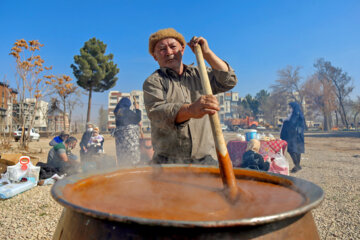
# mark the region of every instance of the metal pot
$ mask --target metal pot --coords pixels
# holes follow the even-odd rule
[[[231,220],[217,221],[183,221],[148,219],[136,217],[118,215],[86,208],[69,202],[64,196],[63,191],[68,184],[73,184],[96,173],[90,173],[73,175],[56,182],[51,191],[53,198],[59,203],[65,207],[56,229],[53,239],[319,239],[317,229],[311,213],[311,210],[321,203],[324,197],[322,189],[318,186],[310,182],[290,176],[240,169],[233,169],[237,179],[249,179],[284,186],[301,194],[306,200],[304,204],[294,209],[271,215]],[[181,168],[186,168],[188,172],[200,168],[214,172],[214,167],[205,166],[183,165],[162,165],[161,167],[171,171]],[[144,169],[151,169],[151,167],[138,167],[133,169],[137,171]],[[108,173],[111,171],[103,171],[95,174],[103,174]]]

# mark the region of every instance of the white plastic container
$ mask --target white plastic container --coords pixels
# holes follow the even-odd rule
[[[0,198],[3,199],[7,199],[12,197],[18,194],[28,190],[36,186],[37,184],[37,183],[34,178],[29,178],[27,182],[17,183],[13,183],[0,186]]]
[[[257,137],[257,130],[253,129],[247,129],[249,130],[245,130],[246,141],[250,141],[252,139],[256,139]]]
[[[30,162],[30,157],[25,156],[21,156],[19,161],[16,165],[10,166],[7,167],[8,177],[11,182],[18,182],[23,178],[34,178],[38,183],[39,178],[40,168],[41,167],[35,166]]]

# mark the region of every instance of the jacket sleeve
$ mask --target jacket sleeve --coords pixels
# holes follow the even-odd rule
[[[288,129],[288,122],[287,120],[283,122],[283,125],[281,129],[280,135],[280,139],[285,140],[285,142],[288,138],[288,133],[287,135]]]
[[[49,146],[54,146],[58,143],[53,139],[52,139],[49,144]]]
[[[234,71],[231,67],[227,62],[224,62],[228,65],[229,71],[223,71],[210,68],[207,68],[208,73],[210,82],[212,89],[214,95],[221,92],[225,92],[230,90],[235,86],[237,82],[237,78]]]
[[[176,127],[175,120],[178,112],[183,104],[184,103],[171,103],[167,102],[166,97],[166,91],[164,86],[163,86],[161,78],[157,76],[152,75],[145,81],[143,85],[144,99],[145,106],[148,116],[151,121],[151,124],[154,124],[157,128],[164,129],[175,129]]]

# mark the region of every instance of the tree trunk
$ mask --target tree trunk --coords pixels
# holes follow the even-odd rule
[[[63,107],[64,105],[63,114],[63,128],[65,132],[66,130],[66,119],[65,121],[66,113],[66,101],[64,97],[63,102]]]
[[[69,126],[69,132],[71,132],[71,125],[72,111],[70,106],[69,109],[69,114],[68,118]]]
[[[349,128],[349,123],[348,123],[346,114],[345,109],[343,102],[340,102],[341,112],[343,116],[343,119],[347,129]]]
[[[22,117],[22,131],[20,139],[20,144],[21,148],[25,148],[26,144],[25,139],[25,125],[26,117],[24,109],[24,102],[21,102],[20,107],[20,115],[18,115]]]
[[[338,115],[338,111],[336,109],[335,113],[336,125],[336,127],[339,127]]]
[[[357,121],[356,120],[357,116],[360,112],[356,112],[353,119],[353,123],[355,128],[357,129],[358,127]]]
[[[90,118],[91,104],[92,91],[92,87],[90,87],[89,94],[88,105],[87,118],[86,123],[89,123],[90,122]]]

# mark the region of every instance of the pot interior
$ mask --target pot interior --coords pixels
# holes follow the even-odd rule
[[[118,221],[134,221],[139,223],[187,225],[201,225],[208,226],[256,224],[263,223],[304,213],[319,204],[323,196],[322,190],[317,186],[309,182],[291,177],[255,171],[239,169],[234,170],[238,187],[240,191],[239,199],[234,203],[230,203],[224,194],[223,186],[218,168],[202,166],[163,165],[163,166],[120,169],[115,171],[96,174],[91,176],[81,175],[75,175],[58,182],[54,186],[52,192],[55,199],[65,206],[80,212],[100,218],[105,218]]]

